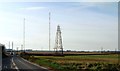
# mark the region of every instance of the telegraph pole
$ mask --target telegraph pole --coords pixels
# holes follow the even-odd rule
[[[12,50],[10,50],[10,40],[9,43],[9,51],[11,55]]]
[[[50,19],[51,15],[51,13],[49,12],[49,52],[50,50],[51,45],[50,44],[51,44],[50,41],[51,43],[50,36],[51,36],[50,29],[51,29],[50,26],[51,23],[50,22],[51,17]]]
[[[23,45],[21,45],[21,53],[23,50]]]
[[[10,49],[10,40],[9,42],[9,51]]]
[[[101,47],[101,54],[103,51],[103,47]]]
[[[17,56],[18,54],[18,46],[17,48]]]
[[[13,53],[13,41],[12,43],[12,55]]]

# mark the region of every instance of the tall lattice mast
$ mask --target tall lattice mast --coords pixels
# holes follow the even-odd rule
[[[23,26],[23,47],[24,49],[23,49],[25,53],[25,18],[24,17]]]
[[[63,55],[63,49],[62,40],[60,27],[58,24],[57,29],[55,41],[55,48],[53,48],[57,51],[56,52],[60,49],[62,52]]]
[[[50,34],[51,36],[50,31],[50,19],[51,13],[49,11],[49,50],[50,52],[50,48],[51,44],[50,46],[51,42],[50,44],[50,36],[51,38]]]

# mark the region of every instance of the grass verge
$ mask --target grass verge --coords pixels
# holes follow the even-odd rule
[[[35,63],[48,68],[51,70],[58,71],[77,71],[84,70],[99,71],[104,71],[102,70],[109,71],[120,71],[120,64],[118,63],[117,62],[118,58],[117,55],[107,55],[109,56],[105,55],[106,56],[102,55],[103,56],[99,55],[101,56],[96,55],[98,56],[95,55],[91,56],[87,55],[89,56],[67,56],[63,57],[51,56],[30,56],[29,58],[25,58],[28,60]]]

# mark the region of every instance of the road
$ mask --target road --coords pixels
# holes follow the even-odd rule
[[[2,69],[4,70],[8,69],[12,69],[12,65],[11,58],[13,57],[5,57],[7,58],[3,58],[2,61]]]
[[[48,69],[37,65],[26,60],[18,56],[12,56],[14,57],[10,57],[3,59],[2,68],[3,70],[1,71],[50,71]]]

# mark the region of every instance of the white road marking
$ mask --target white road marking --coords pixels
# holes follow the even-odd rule
[[[13,60],[13,57],[12,59],[12,63],[14,67],[17,71],[19,71],[18,67],[16,65]]]

